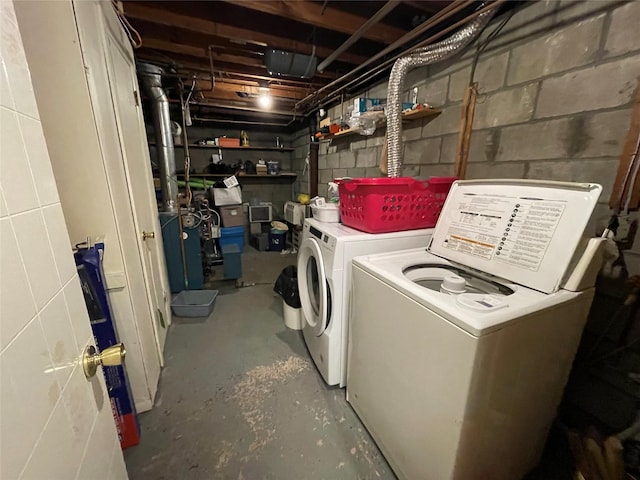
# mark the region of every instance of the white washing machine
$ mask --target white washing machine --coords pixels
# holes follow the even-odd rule
[[[298,284],[304,320],[303,333],[307,347],[317,367],[327,384],[345,386],[346,382],[346,356],[350,290],[351,282],[351,261],[354,256],[421,247],[425,250],[433,229],[426,229],[380,234],[372,234],[361,232],[338,223],[326,223],[311,219],[305,219],[302,240],[298,254]]]
[[[425,480],[517,480],[538,463],[549,428],[562,395],[593,296],[601,238],[588,243],[585,253],[572,260],[601,190],[600,185],[515,181],[457,181],[451,189],[428,248],[355,258],[353,264],[352,316],[350,320],[347,398],[400,479]]]

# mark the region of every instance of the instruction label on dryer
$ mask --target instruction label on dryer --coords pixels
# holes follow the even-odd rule
[[[506,263],[533,271],[537,271],[544,257],[565,208],[565,201],[525,197],[513,197],[466,194],[456,209],[456,218],[451,218],[444,242],[447,249],[474,256]]]

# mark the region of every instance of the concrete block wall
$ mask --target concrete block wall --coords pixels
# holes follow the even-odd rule
[[[604,190],[596,216],[603,218],[608,216],[607,203],[630,122],[631,101],[640,77],[640,2],[543,0],[521,5],[500,33],[480,55],[474,79],[480,84],[471,140],[467,178],[524,178],[569,181],[588,181],[602,183]],[[405,80],[406,101],[412,88],[418,87],[418,99],[444,111],[428,124],[424,120],[406,124],[403,131],[404,175],[426,177],[452,174],[459,129],[463,92],[468,83],[475,47],[448,61],[411,71]],[[326,181],[337,176],[380,176],[378,165],[384,137],[384,129],[379,129],[370,137],[353,135],[322,144],[320,150],[319,190],[326,193]],[[357,96],[386,97],[386,81]],[[482,34],[481,41],[498,25],[502,18],[496,18]],[[344,106],[338,105],[329,110],[330,118],[339,118]],[[294,166],[300,160],[294,154]]]

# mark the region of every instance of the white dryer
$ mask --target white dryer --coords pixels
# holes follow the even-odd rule
[[[353,262],[352,316],[350,320],[347,398],[400,479],[433,480],[514,480],[522,478],[537,463],[565,386],[593,296],[599,241],[591,242],[575,268],[571,261],[601,191],[600,185],[513,180],[456,182],[451,189],[428,248],[355,258]]]
[[[425,250],[433,229],[424,229],[382,234],[372,234],[361,232],[338,223],[326,223],[311,219],[304,219],[303,235],[298,254],[298,284],[304,320],[303,333],[307,347],[317,367],[327,384],[345,386],[346,382],[347,339],[351,277],[351,260],[355,256],[421,247]]]

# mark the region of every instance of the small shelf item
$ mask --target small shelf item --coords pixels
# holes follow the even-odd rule
[[[403,112],[402,115],[403,121],[413,121],[425,118],[429,120],[426,123],[431,121],[441,114],[443,110],[425,107]],[[326,134],[319,137],[320,140],[329,140],[358,133],[362,130],[358,128],[348,128],[350,129],[342,130],[333,134]],[[378,122],[377,127],[386,126],[386,118],[383,118]]]

